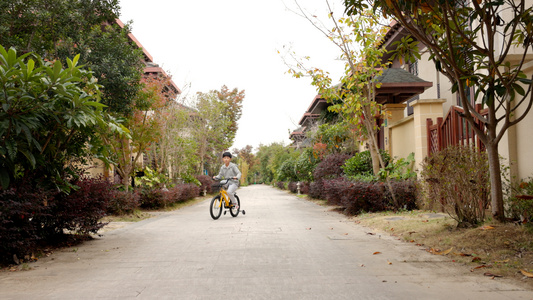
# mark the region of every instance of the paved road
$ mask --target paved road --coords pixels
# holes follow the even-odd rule
[[[290,194],[267,186],[258,186],[240,188],[238,192],[247,215],[233,218],[228,214],[215,221],[208,214],[208,203],[204,202],[108,232],[102,237],[75,248],[67,249],[33,264],[34,270],[0,274],[0,299],[423,299],[533,299],[533,291],[529,291],[499,279],[493,280],[478,274],[465,274],[465,269],[457,268],[448,258],[431,255],[415,246],[386,237],[366,234],[368,230],[349,221],[343,216]]]

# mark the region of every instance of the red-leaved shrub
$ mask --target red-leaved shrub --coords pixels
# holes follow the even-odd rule
[[[212,192],[212,188],[213,180],[210,176],[206,175],[199,175],[195,177],[201,184],[199,188],[199,196],[203,195],[203,192],[205,189],[207,194],[211,194]]]

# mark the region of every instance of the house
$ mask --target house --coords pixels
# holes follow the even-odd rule
[[[313,146],[310,144],[310,140],[307,133],[315,127],[319,125],[318,122],[320,118],[327,110],[327,108],[332,104],[327,102],[327,100],[318,95],[314,97],[309,106],[301,118],[298,124],[299,126],[297,129],[290,133],[290,138],[293,142],[290,146],[298,149]]]
[[[383,128],[388,139],[385,143],[385,148],[393,156],[405,157],[407,153],[414,152],[417,164],[421,162],[428,154],[440,150],[447,145],[458,144],[472,144],[478,147],[483,147],[482,143],[475,137],[475,133],[465,120],[458,116],[462,111],[458,93],[452,93],[452,85],[446,77],[436,70],[434,63],[428,59],[430,55],[423,44],[418,47],[422,58],[411,64],[402,63],[396,59],[392,63],[391,68],[400,68],[434,84],[418,95],[400,103],[396,106],[384,105],[384,109],[390,111],[392,116],[387,122]],[[533,175],[533,158],[530,154],[533,143],[529,130],[533,125],[533,115],[530,114],[518,124],[509,128],[499,145],[499,154],[506,159],[502,162],[510,168],[511,175],[519,179]],[[408,34],[399,24],[393,22],[382,46],[389,48],[396,41]],[[531,53],[523,69],[529,79],[533,73],[533,56]],[[474,105],[481,101],[474,99],[475,86],[466,91]],[[478,104],[478,109],[483,116],[484,112]],[[443,136],[437,136],[442,132],[448,132]],[[513,54],[508,57],[513,59]],[[385,59],[390,59],[386,55]]]
[[[376,100],[383,105],[382,109],[389,114],[389,118],[377,121],[381,126],[379,133],[379,147],[388,151],[392,157],[404,157],[413,152],[415,156],[415,160],[418,166],[427,155],[442,148],[443,144],[473,144],[477,147],[483,147],[465,120],[459,117],[461,110],[458,93],[452,92],[452,84],[446,77],[437,70],[433,62],[429,60],[430,54],[423,44],[419,44],[419,51],[421,58],[413,63],[402,62],[398,59],[393,60],[389,69],[384,70],[382,78],[378,79],[382,84],[378,91]],[[499,154],[505,158],[504,164],[510,169],[511,175],[518,179],[526,178],[533,175],[533,158],[530,153],[533,148],[533,142],[530,131],[533,126],[533,116],[531,112],[527,117],[515,126],[510,127],[499,144]],[[406,30],[396,22],[392,22],[389,30],[384,38],[381,46],[391,50],[395,42],[407,35]],[[529,79],[533,77],[533,54],[529,54],[522,69]],[[467,92],[474,104],[480,102],[473,98],[476,87],[471,87]],[[387,62],[392,54],[386,54],[382,59]],[[507,56],[511,59],[518,58],[518,53]],[[438,134],[447,131],[446,139]],[[483,115],[480,104],[478,106],[479,112]]]

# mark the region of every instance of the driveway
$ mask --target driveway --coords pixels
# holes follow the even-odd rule
[[[0,274],[0,299],[448,299],[533,299],[533,292],[499,278],[495,279],[469,273],[467,267],[456,266],[449,258],[429,254],[419,247],[399,241],[391,237],[367,234],[370,230],[355,224],[342,215],[283,191],[262,184],[238,189],[242,207],[247,213],[234,218],[228,214],[215,221],[210,218],[206,201],[117,229],[105,232],[103,236],[79,246],[62,250],[31,265],[32,270]]]

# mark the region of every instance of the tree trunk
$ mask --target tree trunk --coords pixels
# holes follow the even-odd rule
[[[498,144],[492,144],[486,145],[487,155],[488,153],[489,167],[490,178],[491,188],[491,208],[493,217],[497,220],[501,222],[505,222],[505,217],[502,186],[501,174],[499,157],[498,148]]]
[[[379,153],[377,149],[376,151],[377,146],[373,146],[375,147],[370,147],[370,151],[372,162],[373,169],[373,173],[376,177],[377,176],[380,170],[380,166]]]

